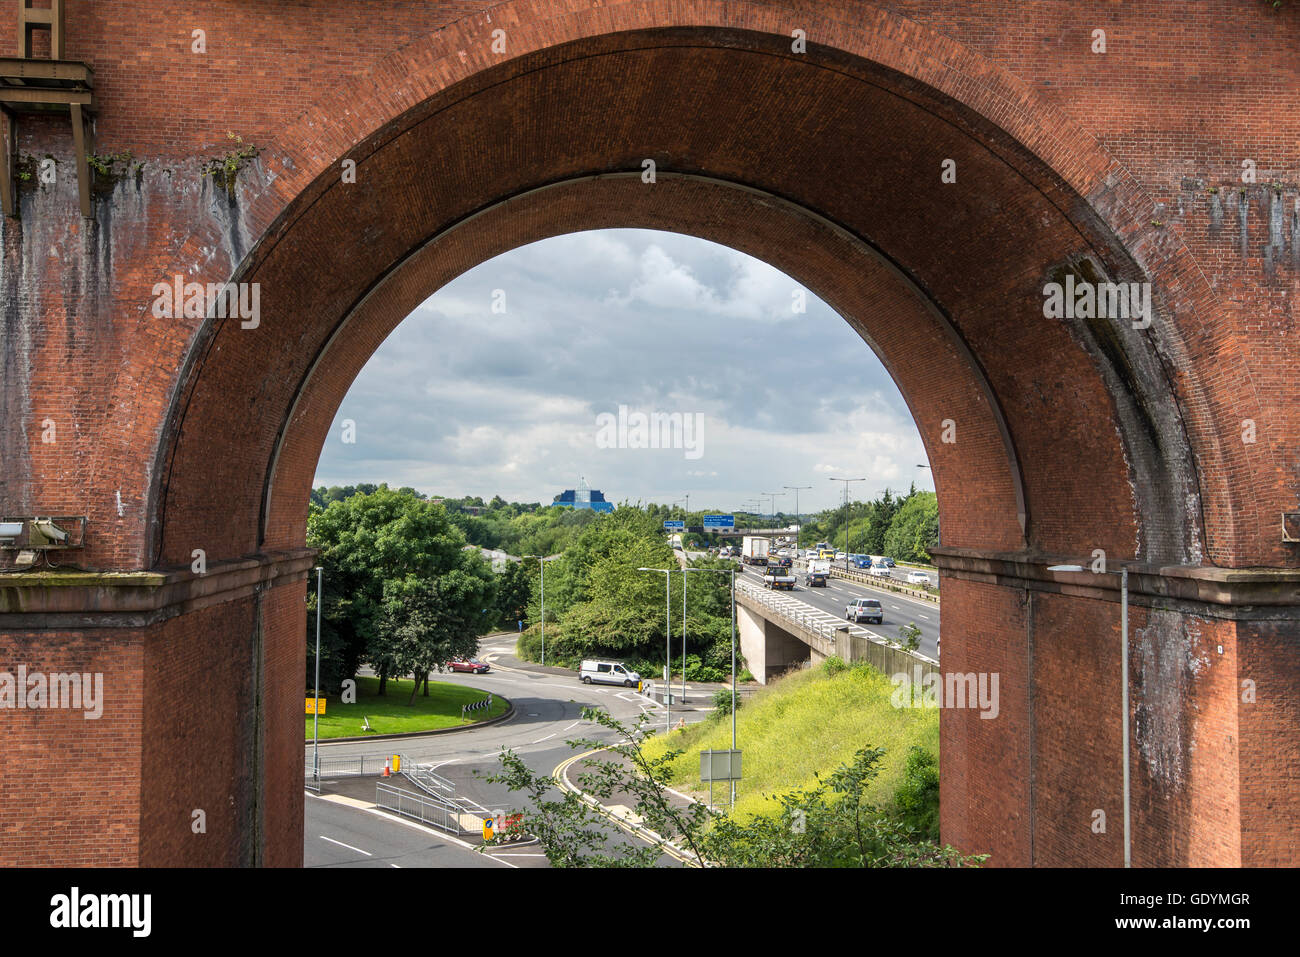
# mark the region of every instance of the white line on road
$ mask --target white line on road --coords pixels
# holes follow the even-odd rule
[[[563,730],[567,731],[575,727],[581,723],[581,719],[574,722]]]
[[[557,733],[553,733],[546,736],[531,743],[540,743],[545,741],[556,736]]]
[[[323,835],[321,835],[320,839],[325,840],[366,856],[373,856],[372,854],[361,849],[336,840]]]

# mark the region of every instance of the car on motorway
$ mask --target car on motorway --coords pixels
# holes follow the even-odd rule
[[[870,556],[866,555],[850,555],[850,561],[853,566],[862,569],[870,569],[873,563]]]
[[[814,559],[818,558],[818,550],[815,548],[808,548],[803,551],[803,557],[808,560]]]
[[[884,619],[883,606],[879,600],[867,598],[854,599],[846,608],[845,618],[858,623],[865,621],[872,623],[882,624]]]
[[[718,558],[731,558],[731,550],[729,546],[724,546],[718,550]]]
[[[476,659],[457,659],[445,663],[445,667],[448,671],[455,672],[464,672],[474,674],[484,674],[490,672],[490,667],[485,663]]]
[[[604,660],[583,660],[579,674],[580,680],[587,684],[598,683],[620,685],[627,687],[634,687],[640,682],[641,678],[637,672],[629,671],[621,662]]]
[[[925,572],[914,570],[910,570],[906,576],[906,581],[910,584],[920,584],[929,585],[931,582],[930,576]]]
[[[877,564],[871,564],[868,570],[868,574],[873,577],[884,578],[891,578],[890,570],[888,566]]]

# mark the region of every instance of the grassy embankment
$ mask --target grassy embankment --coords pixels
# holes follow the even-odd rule
[[[491,708],[470,713],[469,720],[461,721],[461,707],[486,698],[487,692],[463,685],[430,681],[428,698],[421,691],[408,707],[413,681],[388,679],[385,696],[378,696],[379,679],[375,677],[358,677],[355,704],[342,704],[337,694],[327,696],[326,713],[320,716],[320,738],[362,737],[363,717],[368,718],[371,728],[379,734],[423,731],[470,725],[503,714],[508,706],[504,699],[494,696]],[[307,714],[305,720],[307,741],[313,738],[313,715]]]
[[[886,749],[882,772],[866,791],[868,800],[883,807],[889,805],[900,782],[910,745],[919,745],[937,757],[939,749],[938,709],[895,708],[890,701],[894,688],[887,677],[862,665],[832,674],[820,664],[784,677],[756,693],[737,710],[737,746],[743,753],[743,779],[737,785],[736,819],[743,820],[757,814],[775,813],[780,806],[773,794],[815,786],[817,772],[824,778],[839,765],[850,760],[856,751],[869,745]],[[700,750],[730,748],[731,724],[729,716],[720,716],[665,735],[657,733],[642,746],[647,757],[658,757],[670,750],[685,751],[672,762],[674,788],[704,800],[709,784],[699,782]],[[728,800],[728,784],[714,784],[715,802]]]

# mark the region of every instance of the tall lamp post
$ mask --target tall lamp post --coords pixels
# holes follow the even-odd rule
[[[1123,772],[1122,776],[1123,808],[1124,868],[1131,868],[1131,835],[1130,831],[1131,817],[1130,754],[1128,647],[1128,567],[1121,566],[1121,652],[1122,752]],[[1083,566],[1076,564],[1049,565],[1047,571],[1058,572],[1083,572]]]
[[[318,578],[316,639],[315,648],[315,671],[313,697],[316,699],[313,710],[314,752],[313,766],[315,783],[319,786],[319,735],[318,731],[319,713],[319,670],[321,622],[322,610],[322,592],[323,566],[316,566],[315,570]]]
[[[796,554],[801,544],[801,516],[798,503],[798,494],[800,490],[808,490],[812,488],[811,486],[801,487],[784,486],[784,488],[794,492],[796,501]]]
[[[866,478],[859,478],[845,479],[832,477],[828,480],[844,482],[845,526],[845,568],[847,572],[849,565],[849,501],[848,492],[850,483],[866,481]]]
[[[545,667],[545,619],[544,596],[544,565],[546,561],[554,560],[560,556],[554,556],[546,557],[535,555],[527,555],[522,558],[527,559],[535,558],[539,560],[540,578],[540,586],[539,586],[541,610],[541,665]]]
[[[671,732],[671,690],[670,677],[671,663],[670,626],[670,569],[658,569],[641,567],[637,571],[648,572],[665,573],[666,644],[665,691],[666,721],[666,733]]]
[[[736,698],[737,692],[735,606],[735,569],[683,568],[684,582],[686,572],[704,572],[730,575],[731,599],[731,627],[732,631],[731,644],[731,725],[732,734],[731,751],[736,751]],[[731,804],[734,809],[735,797],[735,778],[730,780],[731,788]]]
[[[782,496],[786,493],[783,492],[768,492],[760,494],[770,497],[771,503],[771,523],[774,530],[775,528],[775,497]]]

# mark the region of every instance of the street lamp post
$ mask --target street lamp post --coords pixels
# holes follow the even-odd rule
[[[315,783],[319,786],[319,735],[318,731],[319,711],[320,634],[321,630],[323,566],[316,566],[318,580],[316,637],[315,650],[315,672],[313,696],[315,700],[313,711],[314,750],[313,766]]]
[[[771,501],[771,523],[774,530],[775,528],[775,497],[776,497],[786,494],[783,492],[769,492],[760,494],[770,497]]]
[[[859,478],[845,479],[831,477],[830,481],[839,481],[844,482],[845,526],[845,569],[848,570],[849,564],[849,503],[848,492],[850,483],[866,481],[866,478]]]
[[[684,583],[686,572],[702,572],[726,574],[730,575],[731,599],[731,720],[731,749],[733,753],[736,749],[736,707],[737,685],[736,656],[735,580],[735,569],[716,569],[690,568],[683,569]],[[731,805],[734,810],[735,798],[735,778],[730,780],[731,788]]]
[[[666,733],[671,732],[671,686],[670,679],[671,663],[670,626],[670,583],[671,569],[643,568],[637,570],[644,572],[659,572],[665,574],[666,646],[665,691],[664,695],[666,710]]]
[[[794,491],[796,502],[796,553],[801,545],[801,516],[798,504],[798,492],[801,490],[808,490],[812,488],[811,486],[801,487],[784,486],[785,489]]]
[[[541,610],[541,665],[545,667],[545,618],[544,595],[544,565],[546,561],[551,560],[559,556],[546,557],[535,555],[525,555],[524,559],[536,558],[539,560],[540,580],[540,589],[539,593]]]

